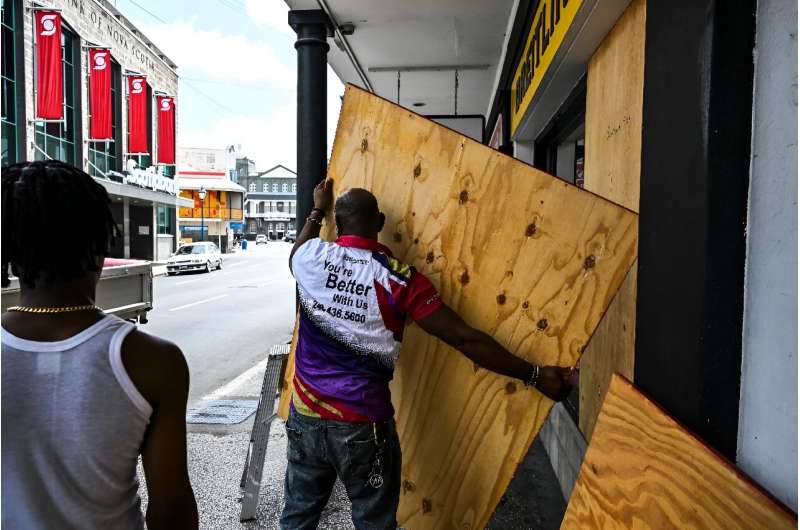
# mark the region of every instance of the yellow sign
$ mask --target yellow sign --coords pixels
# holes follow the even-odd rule
[[[560,46],[582,3],[582,0],[539,0],[523,53],[514,75],[511,92],[511,134],[514,134],[521,121],[554,57]]]

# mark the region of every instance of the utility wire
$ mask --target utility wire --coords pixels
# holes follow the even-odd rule
[[[221,109],[224,110],[232,115],[236,115],[236,112],[232,109],[228,107],[211,96],[210,96],[189,82],[184,78],[180,78],[186,85],[197,93],[205,98],[217,106]]]
[[[162,18],[152,12],[134,0],[128,0],[129,2],[140,9],[145,12],[158,21],[168,26],[168,22],[167,22]]]

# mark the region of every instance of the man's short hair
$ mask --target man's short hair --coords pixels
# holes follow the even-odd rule
[[[107,255],[120,233],[111,213],[109,196],[104,188],[85,172],[59,161],[35,161],[12,165],[2,169],[2,249],[3,277],[7,274],[7,264],[11,265],[12,271],[26,286],[35,287],[36,281],[44,278],[48,281],[69,280],[81,277],[88,271],[98,271],[98,259]]]
[[[372,193],[365,189],[359,188],[352,188],[338,197],[335,203],[335,216],[344,222],[362,224],[370,221],[376,218],[379,213],[378,203],[376,198]]]

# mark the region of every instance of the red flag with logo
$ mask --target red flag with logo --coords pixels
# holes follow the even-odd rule
[[[45,10],[36,10],[34,15],[36,46],[36,110],[35,115],[37,119],[60,120],[64,119],[63,98],[63,76],[61,46],[61,15],[57,12]]]
[[[173,97],[165,96],[157,96],[158,120],[158,140],[157,159],[158,163],[167,164],[175,164],[175,105]]]
[[[128,153],[133,154],[138,154],[149,153],[149,148],[147,138],[147,117],[148,109],[147,86],[146,77],[142,76],[129,76],[128,79]]]
[[[89,92],[90,114],[90,140],[96,140],[113,139],[112,130],[111,72],[111,55],[109,49],[93,48],[89,50]]]

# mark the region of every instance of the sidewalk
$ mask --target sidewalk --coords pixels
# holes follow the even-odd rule
[[[283,501],[283,484],[286,467],[286,436],[284,423],[278,420],[273,423],[269,439],[256,520],[244,523],[239,522],[241,495],[239,486],[254,416],[234,426],[202,425],[188,425],[188,451],[189,473],[197,500],[201,529],[277,529]],[[493,530],[510,530],[555,529],[559,527],[566,507],[560,488],[543,446],[537,437],[486,528]],[[352,529],[350,504],[342,485],[338,480],[318,527],[324,529]],[[256,369],[239,385],[220,394],[215,394],[213,399],[258,399],[264,372]],[[140,464],[139,471],[144,510],[147,502],[145,486]]]

